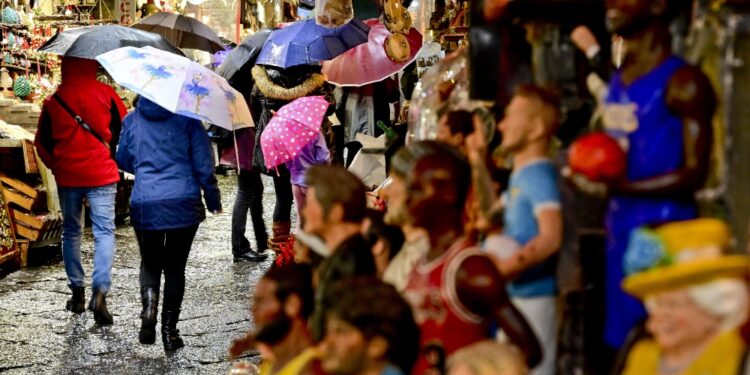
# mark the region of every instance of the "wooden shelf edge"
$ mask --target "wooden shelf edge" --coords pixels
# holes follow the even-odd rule
[[[17,248],[16,250],[2,255],[0,255],[0,264],[2,264],[9,260],[13,259],[19,256],[20,254],[20,252]]]

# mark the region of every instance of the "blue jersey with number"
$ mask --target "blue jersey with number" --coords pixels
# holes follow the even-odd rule
[[[648,73],[640,77],[629,85],[623,84],[619,71],[612,77],[605,106],[604,124],[607,132],[625,148],[627,156],[627,177],[631,182],[665,174],[682,168],[684,161],[683,122],[669,110],[665,100],[668,83],[674,73],[685,65],[684,60],[673,56]],[[640,302],[622,291],[623,268],[622,263],[630,232],[639,226],[694,218],[697,214],[692,194],[687,193],[682,196],[652,197],[615,196],[610,200],[606,217],[608,236],[606,259],[606,306],[605,341],[613,347],[621,347],[628,332],[637,322],[645,317],[645,310]]]

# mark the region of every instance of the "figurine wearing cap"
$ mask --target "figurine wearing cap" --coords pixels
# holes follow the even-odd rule
[[[627,276],[622,285],[626,292],[645,302],[648,314],[646,329],[653,337],[637,342],[629,353],[623,374],[704,374],[729,375],[742,373],[742,364],[747,348],[740,335],[738,327],[748,318],[748,290],[745,279],[750,269],[750,258],[744,255],[730,255],[726,252],[731,236],[725,222],[713,219],[698,219],[666,224],[654,229],[639,229],[633,232],[623,264]]]

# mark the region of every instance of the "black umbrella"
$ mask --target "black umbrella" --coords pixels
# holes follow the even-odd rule
[[[246,38],[226,56],[222,64],[218,67],[216,73],[231,82],[242,76],[249,76],[250,72],[256,61],[264,44],[269,37],[272,30],[268,29],[263,29]]]
[[[144,31],[116,25],[97,25],[65,30],[55,35],[37,50],[39,51],[78,58],[94,59],[99,55],[121,47],[131,46],[138,47],[149,46],[183,56],[181,51],[160,35]]]
[[[180,48],[198,49],[212,53],[225,50],[224,44],[218,34],[208,26],[194,18],[172,13],[162,12],[158,12],[143,19],[135,24],[131,25],[131,28],[135,28],[156,33],[165,37],[175,45]]]

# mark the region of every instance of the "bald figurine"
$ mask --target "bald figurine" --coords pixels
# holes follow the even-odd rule
[[[606,256],[605,341],[613,350],[622,346],[630,329],[646,316],[641,303],[623,292],[620,286],[623,276],[622,261],[631,231],[640,226],[695,218],[698,214],[693,194],[702,187],[708,175],[712,140],[712,119],[716,106],[716,99],[710,82],[703,73],[672,53],[669,24],[677,13],[682,2],[677,0],[608,0],[607,5],[607,26],[612,33],[621,36],[624,41],[624,57],[621,68],[613,75],[604,107],[604,124],[606,132],[619,141],[627,156],[627,171],[623,179],[607,186],[592,184],[576,175],[572,180],[585,191],[610,194],[610,201],[606,215],[607,243]]]

